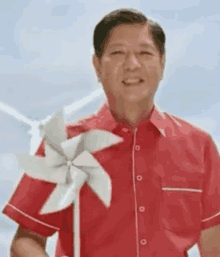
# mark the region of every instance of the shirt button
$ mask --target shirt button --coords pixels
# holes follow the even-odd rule
[[[124,132],[128,132],[128,128],[123,128],[122,131]]]
[[[144,178],[140,175],[138,175],[137,178],[138,181],[140,181]]]
[[[135,148],[135,150],[139,151],[140,150],[140,146],[138,145],[136,145]]]
[[[147,244],[147,240],[145,239],[141,239],[140,243],[142,244],[140,245],[146,245]]]
[[[145,211],[145,207],[144,206],[140,206],[139,209],[140,212],[144,212]]]

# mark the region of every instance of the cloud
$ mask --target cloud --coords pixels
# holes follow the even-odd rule
[[[215,16],[202,17],[190,23],[185,23],[175,20],[170,20],[173,22],[168,22],[164,21],[164,28],[167,39],[166,47],[167,49],[165,70],[163,82],[161,84],[160,88],[166,87],[170,88],[169,96],[175,92],[179,91],[179,93],[174,95],[172,100],[165,94],[163,94],[163,101],[167,106],[169,102],[174,100],[176,105],[182,104],[183,113],[189,107],[185,105],[184,95],[188,96],[195,99],[189,100],[190,108],[194,111],[196,107],[194,103],[200,101],[203,106],[213,101],[218,101],[217,96],[219,93],[218,80],[220,79],[219,74],[219,68],[218,64],[219,60],[220,46],[218,43],[220,39],[220,24],[213,21],[216,17]]]
[[[17,0],[8,0],[6,1],[1,1],[1,12],[4,11],[8,11],[6,12],[13,10],[14,9],[14,5],[19,1]]]
[[[3,170],[7,171],[7,173],[4,178],[4,179],[8,180],[9,179],[10,181],[11,177],[11,173],[9,172],[13,172],[19,168],[19,166],[17,158],[14,154],[2,154],[4,155],[0,155],[0,159],[1,171]],[[1,178],[3,177],[2,175]]]
[[[128,6],[130,1],[121,1],[119,5],[117,0],[114,5],[111,0],[111,7],[104,1],[94,8],[94,2],[89,2],[85,3],[78,0],[74,5],[72,1],[65,1],[60,5],[53,6],[51,2],[40,1],[36,4],[35,2],[31,1],[29,5],[24,9],[23,14],[17,23],[15,29],[15,40],[19,48],[21,54],[21,58],[30,64],[60,66],[60,65],[73,66],[77,66],[87,70],[90,69],[90,48],[92,44],[92,38],[93,30],[99,18],[101,19],[107,6],[109,11],[120,6],[124,3]],[[134,5],[138,5],[140,1],[136,1]],[[86,62],[81,60],[89,60]],[[39,14],[41,18],[39,21]],[[105,7],[103,10],[102,6]]]
[[[42,65],[50,64],[54,66],[59,65],[74,65],[80,54],[79,48],[82,49],[83,45],[86,45],[88,41],[85,37],[86,33],[86,21],[81,17],[85,14],[84,4],[79,3],[74,4],[69,0],[70,5],[64,3],[60,5],[55,6],[51,4],[47,5],[44,1],[38,1],[38,3],[31,1],[27,7],[23,9],[23,14],[17,22],[14,33],[14,38],[20,50],[21,57],[26,63]],[[81,23],[81,28],[76,24]],[[85,51],[82,51],[81,56],[82,57]],[[79,66],[79,61],[76,65]],[[66,9],[66,16],[64,12]],[[83,30],[83,26],[85,26]],[[81,63],[82,67],[83,63]]]
[[[192,116],[184,117],[184,119],[196,126],[203,130],[204,130],[209,133],[212,137],[220,153],[220,137],[218,121],[217,119],[211,117],[213,114],[213,111],[217,109],[216,108],[215,106],[219,106],[219,104],[214,104],[211,108],[207,110],[201,115],[196,116]],[[210,112],[212,115],[209,115]]]
[[[213,23],[220,22],[220,14],[215,14],[213,15],[212,15],[205,17],[205,20],[209,22],[215,22]]]
[[[213,119],[214,118],[203,116],[204,117],[192,116],[190,117],[185,117],[186,120],[198,127],[204,130],[205,130],[211,134],[214,134],[216,132],[217,124],[217,120]]]
[[[187,9],[191,7],[198,6],[200,4],[201,0],[187,0],[183,1],[169,0],[155,0],[152,5],[156,10],[180,10]]]
[[[0,236],[0,248],[1,256],[10,256],[10,248],[12,241],[15,232],[11,232],[5,231],[1,232],[3,231],[1,229]]]
[[[12,192],[15,188],[20,180],[22,176],[24,171],[21,169],[19,164],[18,159],[15,154],[4,154],[0,155],[0,178],[1,176],[0,185],[0,190],[1,196],[0,201],[0,205],[4,205],[12,194]]]
[[[195,36],[198,35],[202,35],[203,31],[204,33],[205,25],[203,24],[198,23],[194,23],[179,29],[166,29],[167,39],[167,49],[168,53],[167,57],[167,61],[169,64],[174,63],[180,59],[187,54],[187,50],[188,50],[191,43],[195,40]],[[190,67],[191,66],[195,64],[189,63]]]
[[[67,15],[69,10],[71,7],[71,5],[58,5],[60,6],[56,6],[52,8],[51,15],[54,16],[65,16]]]

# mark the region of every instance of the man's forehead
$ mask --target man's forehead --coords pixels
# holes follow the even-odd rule
[[[127,45],[127,46],[135,44],[137,44],[142,47],[145,47],[154,46],[152,35],[151,36],[149,25],[145,24],[121,24],[121,25],[114,28],[110,34],[108,41],[108,47],[119,46]]]

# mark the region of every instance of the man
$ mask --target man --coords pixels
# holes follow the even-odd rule
[[[148,19],[142,14],[134,10],[120,9],[105,16],[96,27],[94,33],[94,43],[95,53],[93,57],[93,63],[97,74],[105,92],[107,100],[99,111],[88,118],[75,123],[67,127],[69,138],[92,129],[104,129],[123,138],[125,142],[93,154],[111,178],[112,184],[112,200],[110,209],[106,209],[89,187],[85,184],[81,190],[81,256],[97,257],[118,256],[134,257],[161,256],[187,256],[187,251],[193,244],[198,243],[203,257],[211,256],[215,257],[220,256],[220,178],[219,170],[220,166],[219,154],[209,135],[205,132],[178,118],[158,110],[154,103],[154,96],[163,75],[165,60],[165,36],[161,27],[156,23]],[[20,224],[19,228],[12,243],[11,256],[45,256],[46,238],[59,231],[59,240],[57,246],[56,257],[65,256],[73,256],[72,247],[72,218],[73,206],[59,212],[40,216],[39,211],[54,188],[54,184],[33,179],[25,175],[22,179],[9,202],[4,209],[4,213]],[[37,156],[45,156],[43,142],[37,152]]]

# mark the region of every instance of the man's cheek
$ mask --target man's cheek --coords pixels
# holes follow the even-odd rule
[[[119,64],[114,64],[116,65],[111,65],[111,66],[107,68],[108,72],[109,79],[116,79],[121,72],[121,65]]]
[[[161,75],[161,69],[156,66],[152,65],[150,65],[146,67],[147,73],[149,77],[154,78],[152,77],[159,78]]]
[[[113,74],[111,65],[109,65],[107,64],[105,68],[105,75],[106,79],[110,80],[112,76],[112,74]]]
[[[119,74],[123,72],[123,62],[121,61],[122,62],[118,62],[114,65],[113,69],[113,73],[116,77],[116,74],[118,77]]]
[[[157,69],[157,67],[153,65],[146,65],[146,67],[145,65],[147,72],[151,73],[155,73]]]
[[[123,69],[123,62],[119,62],[115,63],[111,61],[110,62],[108,58],[105,58],[105,59],[103,63],[103,73],[106,79],[113,80],[117,79],[120,73],[122,73]]]

